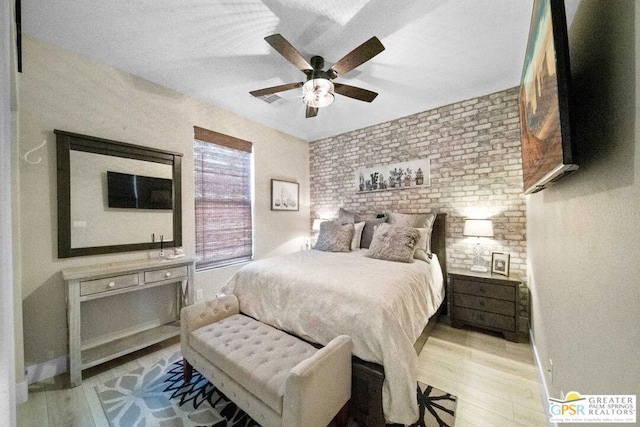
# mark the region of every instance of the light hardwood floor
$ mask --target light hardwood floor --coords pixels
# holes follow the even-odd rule
[[[465,329],[454,329],[443,321],[436,325],[419,356],[419,380],[458,396],[456,427],[477,426],[546,426],[546,421],[530,348],[528,342],[512,343],[489,333]],[[160,345],[156,345],[100,366],[84,371],[82,385],[72,389],[68,388],[68,375],[64,374],[30,386],[28,401],[18,406],[18,427],[72,426],[108,426],[96,394],[94,387],[112,378],[120,376],[138,367],[150,365],[160,358],[179,350],[179,342],[174,339]]]
[[[419,380],[458,396],[458,403],[456,411],[456,427],[477,426],[547,426],[547,421],[543,406],[530,344],[526,338],[522,338],[521,342],[515,343],[505,340],[499,335],[467,329],[456,329],[443,322],[436,325],[419,356]]]

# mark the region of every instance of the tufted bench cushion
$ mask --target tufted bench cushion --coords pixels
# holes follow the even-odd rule
[[[351,365],[352,343],[350,337],[343,335],[335,337],[323,347],[318,349],[304,341],[240,313],[238,299],[233,295],[223,295],[214,299],[181,308],[181,348],[184,359],[185,383],[190,381],[193,367],[195,368],[263,427],[325,427],[334,419],[337,425],[346,427],[348,420],[348,403],[351,393]]]
[[[301,362],[315,354],[318,350],[309,344],[282,331],[241,314],[234,314],[217,322],[193,331],[189,339],[190,344],[195,350],[208,359],[214,361],[219,368],[245,388],[250,390],[262,401],[279,414],[282,414],[282,406],[286,380],[290,371]],[[263,386],[256,388],[256,383]]]

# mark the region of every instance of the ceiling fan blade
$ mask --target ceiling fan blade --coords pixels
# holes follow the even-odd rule
[[[303,72],[306,70],[313,70],[313,68],[295,48],[280,34],[275,34],[265,37],[265,40],[286,59]]]
[[[318,112],[318,108],[316,107],[307,106],[306,109],[306,118],[311,118],[317,116]]]
[[[342,84],[338,83],[334,83],[334,92],[351,98],[367,102],[371,102],[377,97],[378,93],[357,87]]]
[[[291,83],[262,89],[258,90],[251,91],[250,94],[256,97],[259,97],[289,90],[290,90],[304,86],[302,82],[296,83]]]
[[[378,38],[374,36],[353,50],[335,63],[328,71],[329,75],[333,78],[343,75],[367,61],[386,49],[384,47]]]

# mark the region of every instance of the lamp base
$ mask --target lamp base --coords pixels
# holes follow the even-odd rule
[[[471,267],[470,270],[476,272],[488,272],[488,270],[486,267],[477,265],[475,265]]]

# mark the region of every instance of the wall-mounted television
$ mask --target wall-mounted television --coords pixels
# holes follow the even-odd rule
[[[524,193],[529,194],[540,191],[578,169],[575,159],[575,150],[572,136],[570,69],[566,15],[563,0],[534,0],[528,42],[521,79],[519,105]]]
[[[171,179],[143,176],[107,171],[107,181],[108,207],[113,208],[150,209],[171,210],[173,207],[173,184]]]

